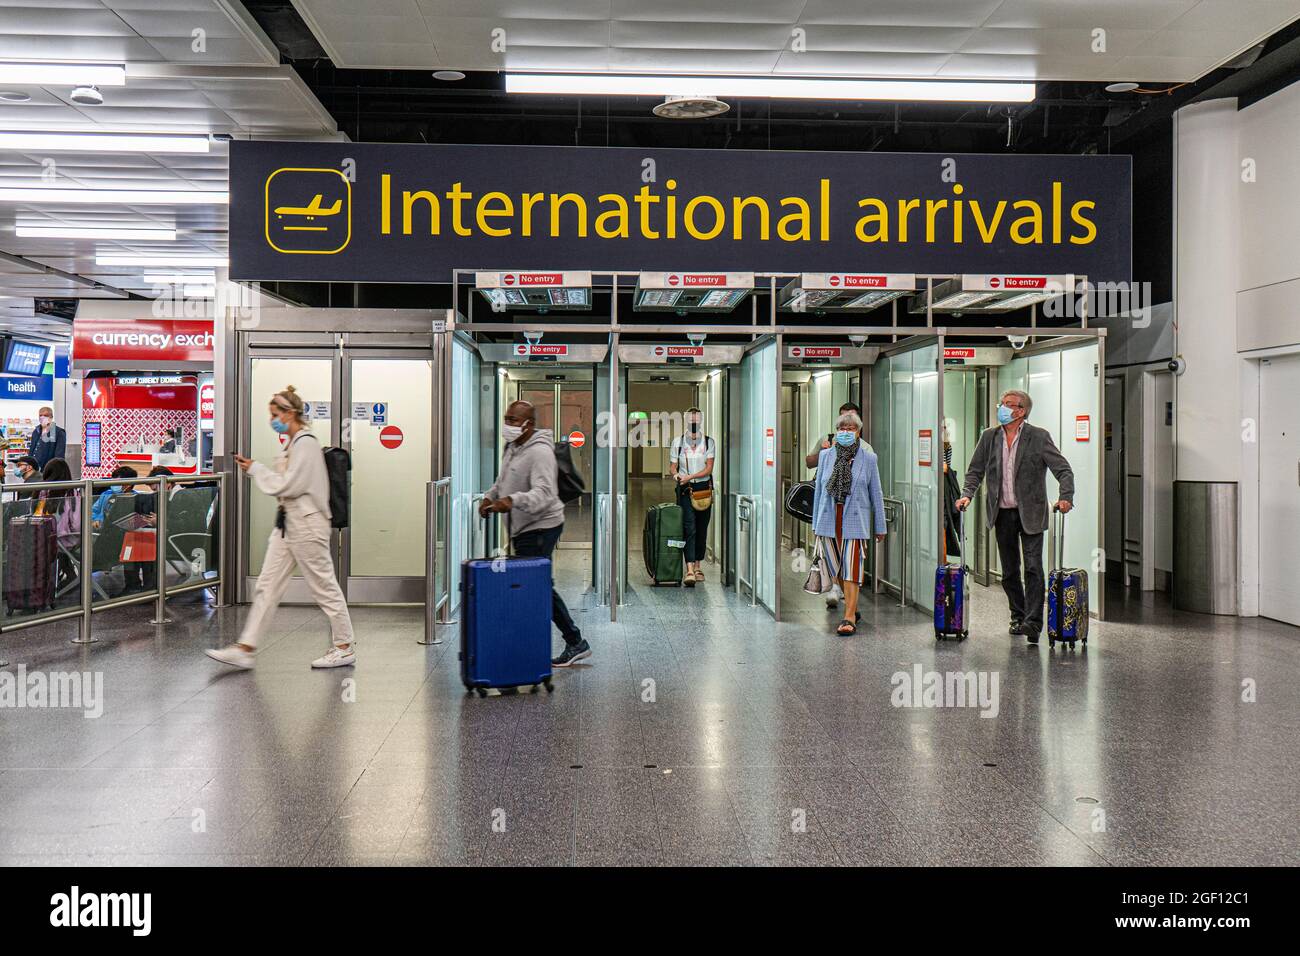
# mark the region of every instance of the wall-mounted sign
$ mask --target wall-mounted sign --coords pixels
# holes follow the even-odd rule
[[[945,347],[943,357],[946,360],[959,359],[973,359],[976,353],[974,347]]]
[[[929,429],[923,429],[918,431],[918,448],[917,465],[923,467],[932,467],[933,463],[933,455],[932,451],[933,443],[933,430]]]
[[[582,448],[585,444],[586,438],[584,433],[579,430],[575,430],[570,433],[568,437],[570,445],[575,448]]]
[[[1090,416],[1084,415],[1075,417],[1075,435],[1076,441],[1090,441]]]
[[[370,405],[369,413],[370,423],[373,426],[384,426],[387,422],[387,404],[384,402],[375,402]]]
[[[831,346],[791,346],[788,350],[789,357],[801,360],[808,360],[840,358],[842,354],[842,348]]]
[[[736,271],[809,272],[868,259],[876,273],[993,274],[1013,263],[1028,274],[1085,274],[1095,281],[1131,280],[1131,159],[1122,155],[944,154],[773,151],[266,141],[236,141],[230,147],[230,271],[231,279],[448,283],[453,269],[476,263],[538,262],[557,272],[582,269],[671,270],[689,262],[692,273],[674,273],[681,289],[691,276],[714,276]]]
[[[394,425],[390,425],[383,428],[379,434],[379,440],[381,445],[387,449],[394,449],[400,446],[404,440],[404,435],[400,428]]]
[[[548,356],[559,356],[568,354],[568,346],[561,344],[538,344],[534,345],[518,344],[514,346],[514,355],[521,357]]]
[[[764,445],[765,451],[765,464],[770,467],[775,465],[775,428],[766,428],[765,433],[765,441]]]
[[[213,321],[204,319],[110,318],[74,319],[72,354],[76,365],[81,368],[140,368],[142,363],[153,369],[166,369],[182,363],[198,363],[211,364],[213,360]]]
[[[199,423],[201,429],[210,430],[214,428],[215,406],[215,387],[213,382],[205,382],[200,386],[199,403]]]
[[[682,357],[702,357],[704,354],[704,346],[666,346],[660,345],[653,347],[653,354],[657,357],[675,358]]]
[[[0,399],[31,401],[53,401],[53,376],[45,375],[31,376],[21,375],[2,375],[0,379]]]

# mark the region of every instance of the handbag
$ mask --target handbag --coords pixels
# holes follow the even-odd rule
[[[811,566],[803,588],[806,593],[818,595],[827,593],[832,590],[834,583],[830,577],[824,573],[821,567],[820,545],[818,551]]]
[[[708,511],[712,504],[713,492],[712,478],[703,478],[688,483],[689,494],[691,507],[697,512]]]

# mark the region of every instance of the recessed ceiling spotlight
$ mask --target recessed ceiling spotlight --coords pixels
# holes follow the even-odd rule
[[[96,86],[81,86],[73,89],[70,95],[71,100],[75,103],[82,105],[94,106],[103,104],[103,95]]]
[[[1134,82],[1116,82],[1105,86],[1105,91],[1112,93],[1123,93],[1130,92],[1138,88],[1138,84]]]
[[[19,91],[0,91],[0,101],[15,103],[29,102],[32,98],[29,94]]]
[[[434,78],[443,81],[456,81],[463,80],[466,75],[464,72],[455,70],[439,70],[432,73]]]

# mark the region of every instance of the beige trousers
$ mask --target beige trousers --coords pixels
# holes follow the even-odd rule
[[[323,514],[318,512],[303,516],[288,515],[285,535],[276,530],[271,532],[262,569],[257,581],[252,607],[239,642],[254,649],[269,627],[296,567],[301,573],[311,593],[329,620],[333,644],[337,647],[354,643],[353,631],[346,602],[336,577],[329,550],[330,524]]]

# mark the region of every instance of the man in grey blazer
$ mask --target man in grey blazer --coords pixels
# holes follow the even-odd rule
[[[1002,395],[998,411],[999,425],[983,432],[972,456],[957,508],[964,512],[983,480],[988,479],[988,524],[995,529],[1001,563],[1003,587],[1010,605],[1010,635],[1024,634],[1030,643],[1037,644],[1042,629],[1045,586],[1043,567],[1043,546],[1049,515],[1046,492],[1046,473],[1049,468],[1059,483],[1060,498],[1053,507],[1066,514],[1072,507],[1074,481],[1072,469],[1047,430],[1027,423],[1033,400],[1026,392],[1011,389]],[[1023,584],[1021,576],[1023,550]]]

